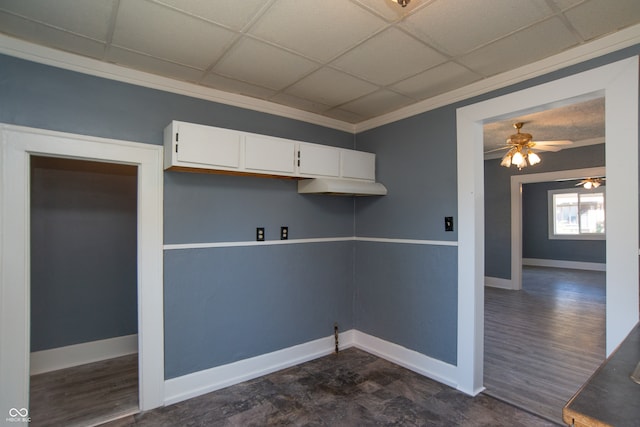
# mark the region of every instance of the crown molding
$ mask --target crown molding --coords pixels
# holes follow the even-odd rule
[[[640,23],[612,34],[536,62],[482,80],[452,91],[439,95],[375,118],[355,124],[355,134],[413,116],[514,84],[601,56],[640,43]]]
[[[222,91],[137,70],[58,50],[0,34],[0,53],[42,64],[135,85],[187,96],[223,104],[280,116],[351,133],[355,132],[355,126],[350,123],[268,101]]]
[[[284,117],[355,134],[397,121],[536,77],[640,43],[640,23],[633,26],[553,56],[495,76],[490,77],[455,90],[430,98],[381,116],[355,124],[350,123],[275,103],[246,96],[222,91],[112,64],[43,46],[0,34],[0,53],[39,63],[108,79],[192,97]]]

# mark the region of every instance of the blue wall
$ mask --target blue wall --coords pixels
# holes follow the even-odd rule
[[[115,172],[103,166],[99,169],[88,162],[32,159],[31,201],[31,351],[37,351],[137,333],[137,191],[137,168],[119,166]]]
[[[353,242],[200,250],[168,251],[165,255],[165,371],[168,378],[332,335],[335,320],[343,331],[353,327]],[[0,122],[161,145],[163,128],[173,119],[349,148],[354,148],[354,138],[352,134],[294,120],[99,78],[0,55]],[[290,238],[353,236],[353,199],[298,195],[293,181],[261,178],[166,172],[165,177],[165,243],[238,242],[254,240],[256,226],[265,226],[267,240],[276,240],[280,225],[289,225]],[[74,293],[69,303],[81,305],[85,302],[81,293]],[[199,352],[190,352],[197,343]]]
[[[517,175],[604,166],[605,162],[605,149],[604,144],[562,150],[556,153],[546,152],[542,155],[543,161],[534,167],[529,167],[520,171],[516,168],[506,168],[499,165],[501,159],[485,160],[485,276],[492,277],[510,279],[511,275],[511,245],[510,176]]]
[[[455,109],[447,107],[358,134],[357,149],[376,153],[376,178],[388,188],[388,195],[381,198],[356,198],[356,236],[399,239],[457,241],[457,232],[444,232],[444,217],[457,215],[456,141],[455,130]],[[356,329],[452,364],[457,362],[457,247],[379,242],[357,242],[355,271],[357,295],[355,314]]]
[[[523,252],[523,258],[527,258],[584,262],[606,263],[606,240],[573,240],[549,239],[548,234],[549,228],[548,191],[557,189],[574,188],[577,181],[560,181],[556,182],[532,183],[523,185],[522,197],[523,217],[523,232],[522,236]]]

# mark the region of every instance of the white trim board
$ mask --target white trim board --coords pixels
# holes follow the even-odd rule
[[[139,404],[142,411],[163,405],[164,394],[163,277],[163,221],[163,166],[162,147],[152,145],[0,124],[0,346],[0,413],[6,413],[11,407],[28,408],[30,365],[30,240],[29,233],[30,155],[38,155],[138,165],[138,179],[137,252],[139,384]]]
[[[401,244],[424,245],[447,246],[458,246],[457,241],[441,241],[429,240],[407,239],[381,238],[369,237],[358,237],[354,236],[352,237],[307,238],[303,239],[273,240],[261,241],[214,242],[196,243],[166,244],[162,247],[166,250],[201,249],[211,248],[234,247],[265,246],[316,243],[325,243],[349,241],[357,241]]]
[[[353,124],[271,102],[208,88],[139,71],[31,43],[4,35],[0,35],[0,53],[60,68],[100,77],[219,103],[264,112],[356,134],[371,129],[498,89],[575,64],[589,60],[640,43],[640,24],[638,24],[550,57],[504,73],[484,79],[466,86],[425,100],[398,110],[357,124]]]
[[[458,385],[456,378],[456,366],[443,362],[397,344],[389,342],[354,329],[353,345],[358,348],[413,371],[427,377],[457,389]]]
[[[321,357],[331,354],[335,350],[334,335],[329,336],[269,353],[174,378],[165,381],[165,405],[172,404],[249,380]],[[339,349],[350,348],[353,344],[353,331],[349,330],[339,334]]]
[[[512,280],[508,279],[485,276],[484,281],[484,285],[488,287],[500,288],[501,289],[514,290]]]
[[[334,335],[247,359],[174,378],[165,381],[165,405],[172,404],[233,385],[331,354],[334,350]],[[401,346],[394,344],[355,330],[349,330],[339,334],[340,350],[352,347],[358,348],[452,387],[456,387],[455,376],[455,367]]]
[[[30,374],[33,375],[100,361],[108,359],[137,353],[138,349],[138,334],[130,335],[77,344],[30,353]]]
[[[606,271],[606,263],[583,262],[560,260],[541,259],[529,258],[522,258],[522,264],[528,266],[534,266],[569,269],[593,271]]]
[[[606,148],[606,163],[616,166],[607,169],[607,252],[606,351],[608,356],[636,324],[639,316],[638,269],[638,57],[633,57],[567,77],[457,109],[457,171],[458,193],[458,376],[459,388],[471,394],[482,387],[484,354],[484,190],[483,124],[552,107],[556,107],[605,95]]]

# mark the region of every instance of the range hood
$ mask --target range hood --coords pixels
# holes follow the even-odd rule
[[[316,178],[306,179],[298,181],[298,193],[305,194],[324,194],[333,195],[356,196],[362,196],[387,195],[387,189],[383,184],[372,181],[345,179]]]

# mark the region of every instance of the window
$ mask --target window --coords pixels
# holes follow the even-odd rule
[[[549,239],[585,239],[596,240],[605,238],[605,196],[604,187],[588,190],[583,188],[554,190],[549,190],[548,194],[549,202]]]

